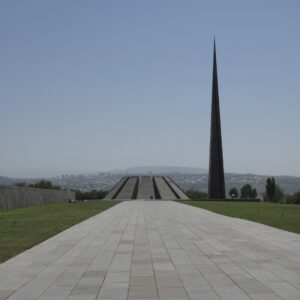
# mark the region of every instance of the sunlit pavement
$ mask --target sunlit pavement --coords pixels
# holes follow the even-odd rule
[[[104,299],[261,299],[300,299],[300,235],[280,230],[249,221],[222,216],[202,209],[169,201],[128,201],[119,204],[67,230],[0,265],[0,299],[43,300],[81,299],[85,300]]]

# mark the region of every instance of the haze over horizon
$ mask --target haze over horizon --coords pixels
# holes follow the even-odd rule
[[[283,1],[190,1],[171,0],[161,1],[91,1],[66,0],[40,1],[0,1],[0,134],[2,138],[0,152],[0,176],[19,177],[53,177],[45,174],[68,174],[84,172],[99,172],[138,166],[158,166],[163,165],[208,168],[211,91],[213,37],[216,35],[224,161],[225,172],[300,176],[300,140],[296,134],[300,124],[299,61],[300,43],[300,2],[295,0]]]
[[[125,174],[129,172],[129,174],[149,174],[150,171],[154,174],[169,174],[173,173],[190,174],[199,174],[199,175],[208,173],[208,169],[203,168],[178,166],[143,166],[139,167],[135,166],[136,167],[132,167],[121,169],[99,170],[90,170],[54,169],[25,169],[11,170],[11,171],[0,169],[0,176],[16,179],[36,179],[40,178],[47,179],[58,177],[65,175],[72,175],[76,176],[81,175],[94,175],[102,173],[121,174]],[[263,176],[289,176],[300,177],[300,176],[291,175],[287,174],[266,174],[262,173],[242,172],[238,172],[226,171],[225,174],[232,174],[243,175],[249,174]],[[155,172],[157,169],[163,169],[168,171]],[[141,169],[141,171],[133,171]]]

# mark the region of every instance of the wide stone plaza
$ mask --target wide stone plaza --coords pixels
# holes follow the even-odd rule
[[[57,300],[68,299],[72,300],[117,299],[260,299],[300,299],[300,236],[295,234],[248,221],[219,215],[202,209],[170,201],[125,201],[65,231],[0,265],[0,299],[19,300]]]

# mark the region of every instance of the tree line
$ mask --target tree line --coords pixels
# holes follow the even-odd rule
[[[35,188],[48,189],[52,189],[61,190],[61,187],[58,185],[53,185],[51,181],[43,180],[41,180],[33,184],[27,184],[24,182],[16,183],[15,186],[22,187],[30,187]]]
[[[265,190],[262,196],[264,202],[282,203],[293,204],[300,204],[300,190],[290,195],[285,195],[283,190],[275,181],[274,177],[270,177],[266,179]],[[233,199],[245,199],[243,200],[252,199],[258,199],[258,193],[256,189],[251,186],[251,184],[244,184],[241,188],[239,192],[237,188],[233,187],[229,190],[229,196]],[[208,199],[208,193],[206,192],[194,190],[189,190],[185,193],[190,199],[199,200],[204,200]]]
[[[80,201],[92,199],[92,200],[97,199],[103,199],[107,193],[107,191],[101,190],[94,190],[86,192],[83,192],[79,190],[71,190],[75,192],[75,199]],[[41,188],[42,189],[52,189],[61,190],[61,188],[59,185],[55,185],[50,181],[45,180],[41,180],[33,184],[27,184],[23,182],[17,183],[16,182],[15,186],[22,187]]]
[[[266,181],[265,188],[265,192],[262,194],[264,202],[283,203],[296,204],[300,204],[300,190],[290,195],[285,195],[283,189],[277,184],[276,183],[274,177],[269,177]],[[232,188],[229,190],[229,194],[232,199],[238,198],[239,194],[241,199],[256,199],[257,197],[257,192],[255,188],[252,188],[251,184],[246,184],[241,188],[240,193],[240,195],[238,191],[236,188]]]
[[[100,190],[94,190],[86,192],[78,191],[80,190],[75,190],[75,191],[76,200],[80,201],[89,200],[103,199],[106,196],[107,192],[108,191]]]
[[[274,177],[269,177],[266,181],[265,187],[265,191],[262,196],[265,202],[281,203],[296,204],[300,204],[300,190],[290,195],[285,195],[283,190],[275,181]],[[246,184],[241,187],[240,191],[234,187],[229,190],[229,196],[233,199],[257,199],[258,195],[257,190],[249,184]],[[76,200],[81,201],[91,199],[103,199],[108,191],[102,190],[94,190],[86,192],[83,192],[79,190],[73,190],[76,196]],[[33,184],[27,184],[23,182],[15,184],[15,186],[24,187],[28,187],[46,189],[55,189],[59,190],[62,188],[60,186],[52,184],[52,181],[41,180]],[[188,190],[185,194],[191,199],[195,199],[202,200],[208,198],[207,192],[200,191],[194,190]]]

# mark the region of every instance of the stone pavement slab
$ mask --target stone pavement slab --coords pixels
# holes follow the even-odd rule
[[[170,201],[125,201],[81,223],[76,225],[0,265],[0,300],[49,300],[144,299],[258,299],[300,299],[300,235],[288,232],[245,220],[223,216],[198,208]]]

